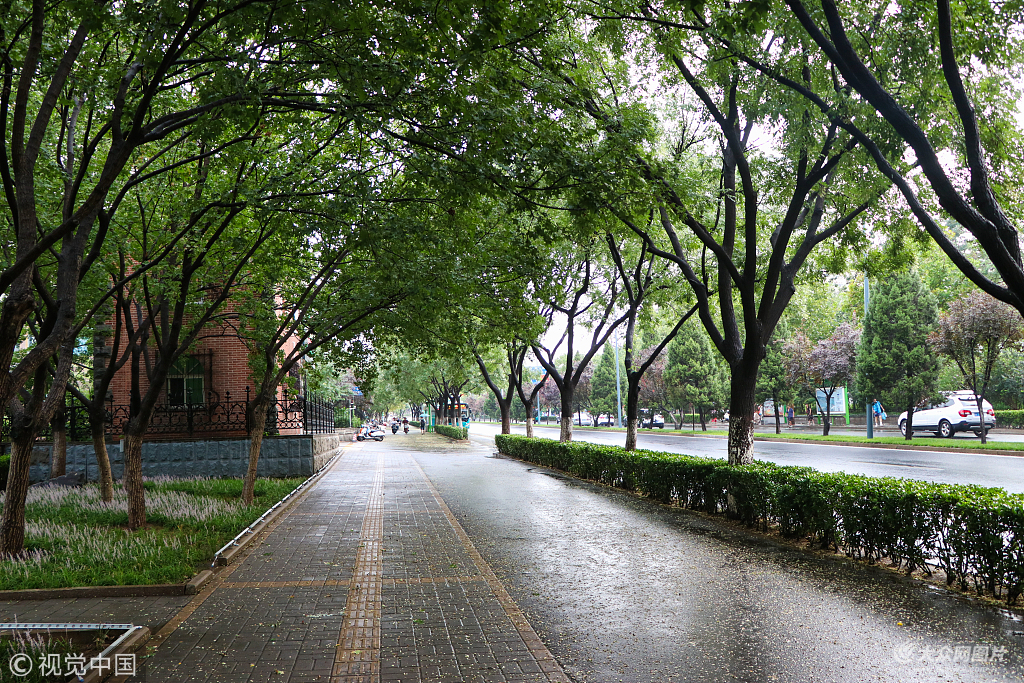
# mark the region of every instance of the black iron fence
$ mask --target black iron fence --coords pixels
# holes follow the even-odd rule
[[[223,400],[219,400],[211,393],[206,402],[195,404],[157,405],[146,433],[156,436],[184,436],[189,437],[231,432],[247,432],[250,397],[250,390],[247,386],[244,400],[232,400],[231,392],[225,392]],[[286,395],[269,406],[264,430],[266,435],[275,435],[285,432],[308,434],[334,433],[335,429],[334,404],[317,396]],[[69,397],[65,413],[67,439],[71,441],[90,441],[91,435],[88,412],[84,405]],[[131,405],[116,404],[111,400],[104,405],[104,432],[109,437],[118,438],[123,434],[132,416]],[[5,412],[0,430],[0,440],[10,440],[10,417]],[[44,438],[52,436],[49,426],[38,435]]]

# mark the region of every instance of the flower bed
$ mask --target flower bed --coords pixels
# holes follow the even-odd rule
[[[640,450],[630,452],[618,447],[498,434],[496,441],[500,453],[594,481],[646,495],[659,501],[701,511],[728,514],[752,526],[775,527],[785,536],[812,536],[823,546],[844,550],[848,555],[874,561],[884,558],[910,571],[924,567],[926,560],[937,564],[945,573],[948,582],[1015,603],[1024,584],[1024,495],[1011,495],[1000,489],[968,485],[936,484],[914,480],[819,472],[811,468],[783,466],[761,461],[734,467],[723,460]]]

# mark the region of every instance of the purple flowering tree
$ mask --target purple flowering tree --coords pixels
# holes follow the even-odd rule
[[[951,358],[957,365],[963,375],[965,384],[975,394],[979,416],[984,416],[983,401],[988,389],[994,364],[1003,349],[1021,339],[1023,330],[1020,315],[1014,308],[981,291],[973,291],[954,300],[950,305],[948,312],[940,317],[938,329],[931,335],[930,340],[936,351]],[[979,426],[978,435],[986,442],[985,430]]]
[[[837,389],[849,383],[854,375],[856,354],[861,331],[849,323],[841,323],[829,338],[813,343],[806,336],[799,332],[785,345],[784,349],[789,377],[792,382],[802,386],[815,397],[819,412],[824,413],[823,435],[829,435],[831,423],[831,407],[832,397]],[[824,394],[824,407],[818,397],[818,389]]]

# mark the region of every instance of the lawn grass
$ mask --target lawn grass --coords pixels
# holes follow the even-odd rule
[[[0,681],[17,681],[27,683],[62,683],[68,679],[68,675],[55,675],[51,672],[44,674],[40,666],[40,661],[47,655],[57,655],[59,663],[58,670],[63,671],[65,667],[65,657],[78,655],[97,656],[100,650],[99,646],[91,647],[83,644],[75,645],[65,638],[31,633],[14,632],[13,636],[0,638]],[[9,666],[13,657],[19,654],[28,654],[34,664],[26,676],[14,676]]]
[[[831,435],[825,436],[821,434],[754,432],[755,439],[779,439],[861,444],[887,444],[905,446],[921,446],[945,449],[972,449],[1024,451],[1024,442],[990,441],[983,445],[979,439],[966,439],[927,437],[916,436],[909,442],[902,436],[877,436],[871,439],[855,435]],[[712,430],[707,431],[667,430],[657,432],[684,436],[688,435],[728,437],[728,431]]]
[[[26,507],[26,552],[21,559],[0,561],[0,590],[56,587],[180,583],[194,575],[198,569],[208,564],[217,550],[302,482],[303,478],[258,480],[254,505],[240,505],[241,479],[173,479],[160,477],[146,482],[147,527],[135,532],[127,531],[127,495],[117,486],[112,503],[101,502],[97,484],[80,487],[32,487],[29,492]]]
[[[860,436],[850,435],[792,434],[755,433],[756,438],[778,438],[814,441],[868,444],[889,444],[905,446],[924,446],[951,449],[975,449],[1024,451],[1024,442],[989,441],[983,445],[979,439],[966,439],[927,437],[916,436],[908,442],[903,436],[881,436],[870,439]]]

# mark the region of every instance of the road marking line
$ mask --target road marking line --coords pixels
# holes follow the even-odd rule
[[[337,683],[379,683],[380,677],[381,602],[383,563],[383,497],[384,453],[379,453],[377,459],[375,476],[369,495],[360,535],[361,543],[357,552],[345,608],[345,616],[339,637],[331,680]]]
[[[412,457],[413,464],[426,482],[435,500],[447,518],[465,550],[473,560],[478,570],[486,581],[528,649],[546,676],[548,681],[560,683],[571,683],[569,679],[551,653],[534,630],[521,610],[498,579],[489,565],[479,553],[470,539],[418,462]]]

